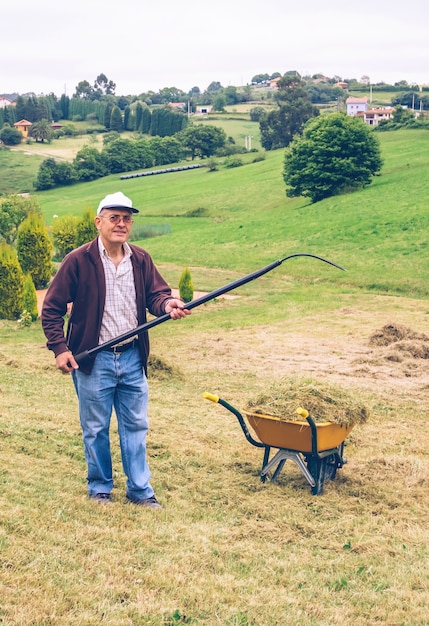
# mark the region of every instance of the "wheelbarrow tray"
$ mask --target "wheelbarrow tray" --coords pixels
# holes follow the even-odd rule
[[[299,420],[288,420],[268,415],[243,411],[249,424],[252,428],[261,442],[268,446],[287,449],[305,453],[313,453],[312,431],[310,425],[307,421]],[[330,421],[326,422],[316,422],[317,432],[317,453],[336,448],[341,445],[354,426],[354,424],[342,425]]]

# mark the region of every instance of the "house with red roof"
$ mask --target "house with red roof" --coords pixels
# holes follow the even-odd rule
[[[24,119],[23,119],[18,122],[14,123],[14,127],[21,132],[24,138],[27,138],[29,134],[30,129],[32,125],[32,123]]]
[[[357,97],[349,97],[346,99],[347,115],[354,116],[361,112],[366,111],[367,107],[367,103],[368,101],[366,97],[361,98]]]
[[[390,120],[394,113],[394,107],[386,107],[382,108],[369,109],[358,113],[357,115],[362,118],[365,123],[372,126],[376,126],[383,120]]]

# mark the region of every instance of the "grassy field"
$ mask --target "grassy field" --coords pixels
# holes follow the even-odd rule
[[[429,136],[425,130],[379,134],[384,162],[382,173],[368,188],[350,195],[338,196],[313,205],[303,198],[290,199],[285,196],[282,174],[283,150],[267,153],[265,160],[230,169],[221,167],[216,173],[203,169],[121,181],[119,176],[112,176],[86,184],[37,194],[49,224],[55,214],[82,213],[85,208],[95,209],[101,197],[119,189],[131,197],[142,210],[135,223],[156,224],[168,223],[172,233],[166,237],[148,239],[144,243],[159,264],[165,267],[170,281],[176,284],[184,265],[225,270],[231,279],[293,252],[307,252],[328,257],[348,268],[347,274],[337,275],[303,261],[289,264],[287,270],[292,276],[298,275],[308,280],[330,280],[339,291],[351,288],[424,297],[428,294],[428,253],[426,233],[429,219],[426,207],[426,170],[428,166],[427,143]],[[209,278],[197,275],[196,290],[214,288]],[[201,217],[192,217],[197,210]]]
[[[38,155],[31,154],[26,151],[13,152],[10,150],[0,150],[0,197],[3,195],[18,193],[29,193],[34,191],[33,182],[36,178],[40,165],[45,157]]]
[[[185,265],[190,267],[196,291],[211,290],[295,251],[321,254],[347,267],[347,274],[312,259],[294,259],[236,291],[234,299],[218,299],[196,309],[187,321],[163,323],[151,332],[152,354],[157,357],[150,369],[150,433],[148,451],[154,488],[165,509],[158,513],[127,506],[115,424],[112,435],[115,475],[114,504],[96,507],[86,496],[85,467],[73,386],[69,377],[57,373],[38,321],[27,329],[16,322],[0,321],[0,624],[7,626],[137,625],[308,626],[427,626],[429,563],[427,529],[427,506],[429,419],[427,358],[429,337],[427,217],[428,132],[412,131],[379,135],[385,162],[382,173],[368,189],[312,205],[302,199],[286,199],[281,175],[283,151],[268,153],[264,161],[210,173],[206,169],[121,181],[117,175],[87,184],[37,194],[49,224],[55,214],[80,213],[107,193],[122,189],[142,210],[138,220],[145,223],[170,223],[171,234],[142,241],[174,288]],[[261,451],[249,445],[233,415],[201,398],[204,391],[218,394],[238,408],[284,375],[338,384],[345,390],[356,392],[371,414],[368,423],[354,428],[346,442],[347,463],[321,496],[315,496],[294,464],[287,462],[276,483],[260,483]],[[386,346],[370,344],[371,335],[388,325],[414,330],[415,338]]]

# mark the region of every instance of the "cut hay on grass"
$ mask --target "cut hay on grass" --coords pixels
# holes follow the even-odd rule
[[[288,377],[272,384],[268,391],[248,401],[247,408],[249,412],[264,414],[288,420],[298,420],[297,409],[302,408],[308,411],[311,417],[317,422],[323,422],[330,421],[343,425],[363,423],[367,421],[369,414],[368,409],[363,405],[349,392],[338,386],[321,382]]]
[[[409,327],[405,325],[394,323],[388,323],[378,330],[374,331],[370,337],[369,344],[372,346],[387,346],[397,342],[405,341],[412,341],[429,342],[429,336],[424,333],[420,333],[413,330]]]
[[[369,343],[372,347],[388,348],[388,352],[385,357],[387,360],[401,362],[403,358],[416,359],[429,359],[429,337],[427,334],[415,331],[409,327],[404,325],[394,323],[390,323],[377,330],[370,336]]]
[[[151,379],[155,378],[160,380],[176,378],[181,379],[183,374],[176,368],[170,365],[164,360],[157,356],[150,354],[147,365],[148,369],[148,377]]]

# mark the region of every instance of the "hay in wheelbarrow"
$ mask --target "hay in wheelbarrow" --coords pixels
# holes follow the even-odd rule
[[[297,409],[302,408],[307,410],[315,422],[333,422],[343,426],[361,424],[367,421],[369,414],[368,409],[351,393],[338,386],[311,380],[288,377],[273,383],[266,392],[248,401],[247,410],[253,413],[273,416],[283,420],[297,420]]]

